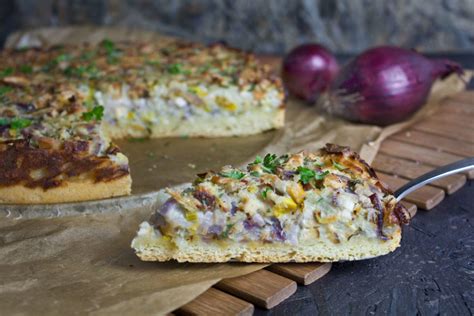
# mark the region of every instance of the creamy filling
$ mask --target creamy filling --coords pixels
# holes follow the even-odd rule
[[[301,208],[293,211],[284,210],[280,211],[275,205],[271,208],[259,199],[254,197],[246,191],[242,191],[236,196],[226,194],[220,198],[221,208],[200,212],[193,216],[175,200],[171,198],[157,211],[150,221],[158,235],[165,234],[176,234],[188,239],[195,235],[206,241],[217,239],[225,239],[237,242],[246,242],[253,241],[287,243],[294,245],[317,238],[334,243],[346,242],[355,235],[360,235],[370,238],[379,238],[379,233],[374,217],[377,212],[372,205],[367,206],[368,195],[359,195],[339,189],[325,188],[319,192],[315,190],[307,192]],[[383,227],[383,235],[390,236],[396,230],[396,226],[387,226]],[[276,195],[270,198],[274,200],[276,206],[284,204],[287,198]],[[355,189],[371,196],[373,191],[361,189],[361,183]],[[282,188],[291,185],[291,181],[282,181]],[[234,211],[235,207],[240,204],[243,211]]]
[[[173,82],[167,87],[158,84],[151,90],[149,98],[141,98],[131,99],[128,95],[128,87],[124,85],[119,89],[107,92],[93,91],[94,102],[103,105],[105,109],[104,122],[112,128],[116,127],[125,128],[132,137],[138,135],[145,136],[161,126],[169,126],[174,125],[178,122],[187,121],[191,122],[196,119],[213,119],[217,118],[230,120],[250,111],[256,110],[270,113],[282,105],[281,93],[276,88],[269,88],[260,99],[256,100],[252,92],[248,90],[242,90],[237,86],[223,87],[217,85],[207,87],[203,85],[197,86],[189,86],[185,83]],[[84,94],[90,94],[87,87],[83,87]]]

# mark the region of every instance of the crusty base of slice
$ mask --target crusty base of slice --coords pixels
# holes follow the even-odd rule
[[[45,191],[41,188],[29,188],[19,185],[4,187],[0,188],[0,203],[15,204],[43,204],[52,203],[75,202],[113,197],[127,195],[131,194],[131,185],[132,181],[130,175],[127,175],[111,181],[94,183],[94,181],[88,180],[73,182],[65,182],[59,187],[49,189]]]
[[[185,120],[174,120],[170,118],[168,121],[153,125],[150,136],[145,129],[136,131],[135,126],[128,127],[105,124],[104,125],[107,134],[114,138],[137,137],[150,137],[155,138],[184,136],[195,137],[218,137],[243,136],[257,134],[268,130],[280,128],[284,126],[285,112],[285,108],[279,108],[270,112],[262,111],[249,111],[236,116],[197,117],[193,119]]]
[[[250,244],[234,243],[229,243],[181,242],[179,247],[171,247],[167,246],[156,239],[154,245],[152,240],[144,236],[137,236],[131,244],[142,261],[161,261],[176,260],[180,262],[226,262],[230,261],[266,263],[289,262],[329,262],[366,259],[387,254],[393,251],[400,245],[401,236],[400,229],[393,234],[392,239],[387,241],[361,236],[355,236],[345,243],[331,244],[318,240],[295,246],[286,244],[254,243]]]

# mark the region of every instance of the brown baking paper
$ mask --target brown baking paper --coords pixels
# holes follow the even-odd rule
[[[150,216],[158,189],[190,181],[196,173],[209,169],[216,169],[225,164],[241,165],[250,160],[258,153],[273,152],[280,153],[291,151],[316,149],[329,142],[350,146],[370,162],[374,158],[380,143],[384,138],[432,112],[442,98],[462,90],[464,86],[459,77],[454,76],[435,85],[428,104],[410,121],[384,128],[353,124],[319,114],[314,108],[308,107],[294,100],[288,102],[287,121],[285,129],[242,138],[196,139],[179,138],[141,141],[120,140],[119,145],[130,158],[133,181],[133,196],[94,202],[33,206],[0,206],[0,314],[121,314],[165,314],[190,301],[221,279],[246,274],[264,267],[258,264],[206,264],[154,263],[139,261],[130,248],[130,243],[140,222]],[[153,33],[129,30],[82,27],[83,28],[44,29],[11,35],[6,44],[10,46],[74,43],[83,40],[97,42],[106,37],[113,39],[146,40],[160,37]]]

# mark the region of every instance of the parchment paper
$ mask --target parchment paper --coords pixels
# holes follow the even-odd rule
[[[410,121],[385,128],[353,124],[319,114],[315,109],[292,100],[288,101],[287,124],[285,129],[247,138],[238,138],[207,140],[173,139],[139,142],[121,141],[120,146],[130,156],[135,196],[95,202],[22,207],[16,206],[0,206],[0,314],[121,314],[165,314],[190,301],[223,278],[247,274],[266,266],[255,264],[205,264],[147,263],[139,261],[130,248],[130,243],[140,222],[150,216],[157,189],[191,180],[196,173],[209,168],[217,168],[224,164],[241,165],[253,158],[256,153],[308,150],[319,148],[327,142],[349,145],[370,162],[374,158],[380,143],[384,138],[432,112],[443,98],[463,89],[463,82],[454,76],[435,85],[428,104]],[[16,45],[75,42],[86,40],[97,42],[103,38],[147,40],[159,36],[148,32],[99,28],[68,28],[64,29],[45,29],[15,34],[7,40],[7,45]]]

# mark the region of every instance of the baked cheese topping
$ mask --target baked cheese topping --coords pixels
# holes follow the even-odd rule
[[[283,106],[284,94],[281,81],[271,73],[270,68],[257,62],[253,55],[219,45],[206,46],[177,40],[165,39],[158,42],[146,43],[115,43],[107,39],[97,46],[84,45],[20,51],[6,50],[0,53],[0,106],[20,106],[36,109],[52,108],[70,110],[71,106],[84,112],[99,108],[104,110],[104,120],[111,130],[125,128],[128,133],[110,136],[119,137],[131,136],[136,137],[153,136],[153,127],[158,124],[166,124],[170,121],[184,121],[196,118],[234,117],[250,111],[257,111],[270,113]],[[7,126],[9,121],[2,120],[0,126]],[[0,132],[0,139],[11,136]]]
[[[400,223],[406,223],[409,217],[407,212],[389,191],[380,183],[372,169],[354,153],[347,148],[329,144],[318,153],[301,153],[278,156],[270,153],[264,157],[258,157],[244,170],[236,169],[229,166],[225,167],[219,172],[210,172],[199,175],[192,186],[182,191],[168,189],[168,193],[171,197],[154,213],[149,221],[142,224],[138,236],[162,240],[179,247],[180,242],[205,241],[217,241],[281,243],[295,245],[317,239],[336,244],[346,242],[358,235],[373,239],[388,240],[400,231]]]
[[[217,136],[249,134],[281,126],[283,120],[280,114],[285,95],[280,80],[271,73],[269,68],[257,62],[253,55],[219,45],[208,46],[168,39],[150,43],[115,43],[107,39],[96,46],[87,45],[53,47],[43,49],[5,50],[0,53],[0,186],[23,185],[47,189],[61,185],[65,180],[80,176],[85,177],[92,175],[95,181],[105,181],[129,174],[128,161],[111,142],[109,138],[179,136],[184,131],[190,131],[192,135],[214,136],[216,127],[222,127]],[[29,161],[33,157],[41,157],[36,161]]]

